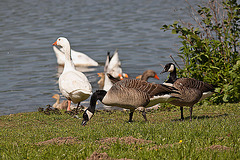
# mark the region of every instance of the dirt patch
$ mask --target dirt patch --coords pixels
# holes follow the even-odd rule
[[[138,139],[131,136],[127,137],[123,137],[119,138],[116,137],[104,138],[97,141],[95,142],[98,142],[102,144],[117,143],[115,142],[119,141],[119,143],[132,144],[141,144],[148,143],[152,143],[152,141],[150,140]]]
[[[124,158],[120,159],[116,159],[109,157],[107,153],[106,152],[102,153],[94,152],[93,153],[90,157],[90,158],[85,159],[88,160],[132,160],[130,159]]]
[[[232,148],[230,147],[219,145],[213,145],[209,147],[204,148],[207,150],[208,149],[212,150],[216,150],[221,151],[226,150],[230,151],[228,150],[232,150]]]
[[[156,150],[164,148],[172,147],[176,145],[179,145],[181,143],[175,143],[171,144],[167,144],[161,145],[156,145],[148,149],[151,150]]]
[[[67,144],[74,144],[82,142],[80,141],[75,137],[57,137],[59,138],[55,138],[45,141],[36,143],[38,144],[36,145],[43,145],[54,144],[58,145]]]

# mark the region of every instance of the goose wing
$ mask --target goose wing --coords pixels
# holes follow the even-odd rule
[[[176,84],[175,86],[178,90],[180,94],[178,94],[172,93],[171,95],[179,98],[177,99],[176,99],[170,102],[169,103],[179,106],[192,106],[200,100],[202,96],[202,91],[198,89],[194,88],[187,87],[180,84]]]
[[[77,65],[92,66],[98,66],[98,63],[87,55],[81,52],[77,52],[77,51],[71,49],[71,56],[74,64]]]
[[[116,83],[110,88],[110,89],[102,101],[104,104],[112,106],[116,106],[124,108],[127,108],[131,110],[135,109],[138,107],[143,107],[147,105],[149,103],[150,99],[150,95],[147,93],[140,90],[136,88],[131,88],[126,86],[128,85],[123,85]]]
[[[91,85],[88,81],[86,76],[83,73],[75,71],[68,71],[70,72],[63,73],[59,78],[59,84],[60,90],[66,92],[67,94],[71,94],[71,93],[79,91],[84,93],[87,94],[91,94],[92,89]]]
[[[193,88],[201,90],[203,92],[214,91],[214,86],[205,82],[197,80],[193,78],[180,78],[178,79],[174,82],[175,86],[177,83],[177,85],[181,85],[189,88]]]

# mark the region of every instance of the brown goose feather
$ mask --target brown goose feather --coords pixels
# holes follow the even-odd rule
[[[151,97],[158,95],[161,95],[173,93],[177,94],[176,90],[175,88],[160,84],[153,84],[143,80],[129,79],[125,79],[123,80],[118,82],[114,84],[103,99],[102,102],[107,105],[117,106],[125,108],[127,105],[130,110],[129,106],[131,106],[131,110],[133,110],[139,107],[146,107],[149,102]]]

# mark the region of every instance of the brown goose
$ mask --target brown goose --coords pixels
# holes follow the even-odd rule
[[[108,91],[102,90],[98,90],[91,95],[90,105],[85,111],[83,115],[83,118],[82,125],[85,125],[92,117],[95,111],[96,105],[97,100],[99,100],[104,104],[110,106],[115,106],[123,108],[130,109],[129,120],[129,122],[132,122],[132,117],[134,112],[136,108],[140,107],[143,109],[142,114],[146,122],[147,120],[145,111],[145,107],[147,107],[149,103],[151,98],[155,98],[158,97],[162,98],[163,101],[166,101],[166,99],[172,100],[173,96],[170,96],[171,93],[177,93],[177,92],[174,87],[172,87],[160,84],[153,84],[146,81],[133,79],[125,79],[123,80],[118,82],[114,84],[113,85]]]
[[[137,76],[136,79],[139,79],[143,80],[148,81],[149,78],[154,78],[159,80],[159,78],[156,73],[155,71],[151,70],[147,70],[145,71],[144,71],[142,75]]]
[[[155,71],[151,70],[148,70],[144,71],[142,75],[137,76],[136,79],[140,79],[143,80],[148,81],[149,78],[154,78],[158,80],[159,80],[159,78],[156,73]],[[97,73],[100,78],[101,78],[98,82],[99,87],[102,88],[104,87],[105,76],[104,72],[100,72],[102,73]],[[123,78],[120,74],[118,78],[114,78],[111,74],[107,73],[106,75],[107,75],[111,82],[113,84],[123,79]],[[124,77],[127,78],[129,77]]]
[[[56,101],[53,105],[53,106],[51,107],[56,108],[60,110],[66,110],[68,106],[68,104],[67,100],[63,100],[60,104],[60,95],[58,94],[56,94],[51,97],[57,100]]]
[[[156,73],[155,71],[151,70],[148,70],[144,71],[142,75],[137,76],[136,79],[145,80],[143,81],[148,81],[149,78],[154,78],[158,80],[159,80],[159,78]],[[117,78],[115,78],[109,74],[107,74],[109,79],[110,79],[113,84],[119,81],[121,80]]]
[[[58,94],[56,94],[51,97],[57,100],[56,101],[52,106],[54,108],[56,108],[60,110],[67,110],[68,105],[68,101],[66,100],[62,100],[64,101],[60,102],[60,95]],[[76,106],[72,104],[70,106],[71,110],[75,108],[76,108]]]
[[[177,78],[176,72],[176,68],[174,64],[173,63],[169,63],[165,65],[164,69],[161,73],[167,72],[171,72],[170,73],[169,79],[163,84],[170,86],[172,86],[179,90],[180,95],[179,93],[178,95],[172,94],[174,96],[179,97],[179,99],[176,99],[168,103],[174,104],[172,105],[180,106],[181,114],[181,120],[185,119],[184,118],[183,113],[183,106],[189,106],[190,114],[190,122],[192,118],[192,113],[193,105],[201,100],[210,96],[214,93],[214,86],[205,82],[201,81],[191,78]]]
[[[97,82],[100,88],[102,89],[104,85],[105,77],[105,76],[104,72],[97,73],[98,75],[99,78],[100,76],[100,80]]]

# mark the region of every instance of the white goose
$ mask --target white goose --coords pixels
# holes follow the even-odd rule
[[[70,105],[71,105],[71,101],[76,104],[77,102],[77,109],[79,106],[81,101],[83,101],[87,99],[92,93],[92,88],[87,78],[83,73],[76,70],[75,69],[74,65],[71,59],[71,50],[69,41],[65,38],[63,37],[59,37],[53,45],[56,45],[62,47],[63,51],[65,54],[65,62],[63,71],[59,78],[59,88],[61,92],[68,100],[68,106],[67,110],[69,111],[71,110]]]
[[[85,54],[80,52],[75,51],[71,49],[71,57],[73,62],[75,66],[97,66],[99,65],[98,62],[97,62]],[[57,61],[58,65],[62,65],[62,67],[65,63],[65,57],[64,53],[63,48],[58,49],[57,47],[53,46],[53,49],[56,55],[57,59]]]
[[[118,51],[116,49],[112,57],[111,58],[109,54],[108,54],[104,69],[104,72],[111,74],[114,78],[116,78],[120,76],[121,75],[126,78],[128,78],[128,75],[122,72],[121,63],[119,59]]]

